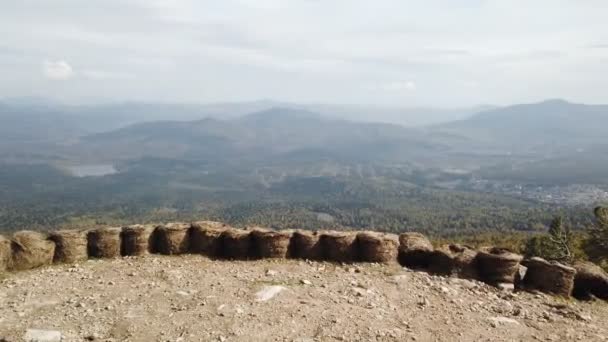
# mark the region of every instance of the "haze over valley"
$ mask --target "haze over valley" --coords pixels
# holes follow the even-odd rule
[[[73,220],[152,219],[205,215],[243,223],[264,223],[287,227],[312,222],[319,226],[329,223],[364,228],[374,225],[390,230],[403,226],[445,234],[463,229],[494,229],[500,217],[499,229],[529,229],[536,224],[545,224],[551,213],[566,210],[583,218],[585,208],[608,200],[608,157],[603,127],[608,123],[608,106],[576,104],[561,100],[547,100],[538,103],[470,108],[468,115],[458,110],[379,108],[349,105],[299,105],[269,101],[199,105],[136,103],[70,106],[39,99],[6,100],[0,105],[2,178],[1,197],[4,207],[1,219],[3,229],[68,224]],[[411,113],[432,113],[428,122],[404,125]],[[348,113],[370,111],[365,120]],[[490,210],[474,216],[469,215],[480,208]],[[427,211],[434,211],[433,220],[424,219]]]

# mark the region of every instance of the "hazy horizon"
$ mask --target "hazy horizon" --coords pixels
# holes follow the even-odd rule
[[[108,1],[83,4],[74,0],[62,0],[53,2],[23,1],[2,5],[0,37],[0,98],[41,97],[68,103],[149,102],[178,103],[203,103],[256,101],[264,99],[293,103],[370,105],[396,107],[464,108],[488,104],[500,106],[562,98],[572,102],[592,104],[603,103],[608,81],[603,75],[608,74],[608,26],[604,24],[608,6],[605,1],[498,1],[484,0],[415,2],[390,0],[373,2],[292,0],[280,1],[231,0],[219,3],[208,1]]]

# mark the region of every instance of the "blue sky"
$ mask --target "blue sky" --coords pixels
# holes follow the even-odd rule
[[[608,67],[608,0],[461,0],[457,1],[439,0],[416,1],[398,0],[224,0],[220,1],[120,0],[89,1],[69,0],[21,0],[0,2],[0,97],[41,96],[72,103],[134,100],[145,101],[192,102],[240,101],[266,98],[296,102],[357,103],[404,106],[433,106],[446,107],[527,102],[560,97],[578,102],[607,103]]]

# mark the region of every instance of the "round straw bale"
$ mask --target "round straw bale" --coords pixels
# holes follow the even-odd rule
[[[190,241],[191,245],[191,252],[198,253],[211,257],[217,257],[221,256],[221,241],[220,236],[229,227],[223,223],[211,221],[198,221],[191,224],[191,237]]]
[[[356,246],[355,242],[357,234],[350,232],[330,231],[321,234],[320,239],[320,243],[322,247],[324,256],[330,261],[343,262],[350,262],[359,260],[356,251]]]
[[[151,253],[153,245],[153,239],[154,225],[131,225],[122,228],[121,235],[121,255],[126,256],[142,256]]]
[[[494,285],[501,283],[508,283],[513,284],[516,272],[518,271],[520,263],[523,258],[521,255],[516,254],[504,249],[493,247],[495,248],[483,248],[477,255],[477,270],[481,280],[489,284]]]
[[[166,255],[175,255],[187,253],[189,252],[189,238],[190,224],[178,222],[170,223],[157,226],[154,232],[154,251]]]
[[[574,284],[574,280],[576,271],[573,267],[566,266],[554,261],[550,262],[538,257],[534,257],[523,261],[522,263],[527,269],[526,275],[523,279],[523,288],[526,290],[536,290],[544,293],[561,296],[566,298],[570,297]]]
[[[86,231],[80,230],[58,230],[50,233],[49,237],[56,245],[53,262],[58,263],[74,263],[80,261],[87,260],[88,256],[87,245],[87,235]]]
[[[453,262],[453,274],[461,278],[472,279],[478,279],[479,277],[477,270],[477,256],[478,252],[470,247],[457,244],[451,244],[443,248],[448,250],[452,256]]]
[[[121,228],[115,227],[105,227],[88,231],[88,255],[94,258],[115,258],[120,256],[120,251],[121,245],[120,238]]]
[[[411,268],[416,268],[427,269],[430,264],[431,258],[433,254],[433,247],[429,240],[422,234],[415,232],[402,233],[399,237],[399,243],[400,241],[398,260],[401,265]],[[441,256],[435,256],[439,258]]]
[[[367,262],[390,263],[397,261],[397,257],[399,245],[399,241],[398,236],[391,234],[386,234],[371,232],[362,232],[357,234],[357,243],[361,260]]]
[[[12,253],[11,248],[11,244],[10,240],[0,235],[0,274],[8,270],[11,262],[11,255]]]
[[[264,230],[260,230],[256,229],[251,232],[251,238],[256,258],[287,258],[290,250],[290,245],[293,232],[289,230],[280,231]]]
[[[438,248],[426,254],[428,255],[427,260],[428,264],[427,269],[429,273],[440,275],[449,276],[453,275],[454,271],[454,258],[452,254],[449,249],[445,248]]]
[[[55,244],[47,238],[46,234],[30,231],[21,231],[14,234],[12,238],[11,248],[12,252],[11,265],[10,264],[12,270],[24,270],[31,269],[46,265],[52,264],[55,248]]]
[[[290,255],[294,258],[297,258],[313,260],[321,260],[323,257],[323,251],[320,242],[320,233],[316,231],[298,230],[293,233],[292,238]]]
[[[590,262],[579,261],[574,263],[573,266],[577,272],[575,276],[574,283],[573,296],[578,299],[585,300],[589,300],[594,297],[605,300],[608,300],[608,274],[600,267]]]
[[[223,231],[220,237],[221,241],[221,256],[222,256],[228,259],[236,259],[245,260],[250,258],[254,255],[251,250],[251,239],[250,232],[246,230],[231,228]]]

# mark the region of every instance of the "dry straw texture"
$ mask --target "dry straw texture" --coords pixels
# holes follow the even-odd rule
[[[366,262],[391,263],[397,261],[397,257],[399,245],[399,241],[398,236],[391,234],[385,234],[373,232],[362,232],[357,235],[357,242],[359,250],[360,260]]]
[[[556,262],[549,262],[541,258],[534,257],[521,263],[528,269],[523,279],[523,288],[527,290],[536,290],[541,292],[564,297],[570,297],[574,284],[574,280],[576,272],[574,268],[566,266]]]
[[[410,268],[417,268],[426,269],[428,268],[433,257],[433,247],[430,241],[422,234],[415,232],[407,232],[399,235],[399,240],[400,244],[399,249],[399,256],[398,256],[400,264]],[[441,260],[441,255],[438,255],[434,257]]]
[[[123,227],[121,234],[121,254],[125,256],[142,256],[151,253],[153,244],[152,235],[154,231],[154,226],[150,225],[130,225],[132,226]]]
[[[189,252],[189,236],[190,224],[182,223],[169,223],[156,227],[154,234],[154,248],[156,252],[166,255],[175,255],[184,254]]]
[[[477,251],[469,247],[457,244],[448,244],[437,248],[450,257],[449,272],[451,275],[468,279],[478,279],[479,277],[477,270]]]
[[[427,270],[431,273],[439,275],[450,276],[454,273],[454,259],[452,254],[449,249],[445,248],[439,248],[431,252],[426,252],[429,258],[425,261],[428,263]]]
[[[255,256],[259,258],[287,258],[289,253],[292,234],[292,231],[278,231],[255,229],[251,232],[252,243],[254,248]]]
[[[312,260],[318,260],[322,259],[323,255],[322,251],[322,247],[320,243],[320,233],[315,231],[299,230],[293,233],[291,243],[291,249],[290,253],[293,258],[296,258]]]
[[[92,230],[88,232],[88,252],[90,257],[97,258],[115,258],[120,256],[120,252],[121,244],[120,240],[121,228],[115,227],[105,227]]]
[[[347,232],[329,231],[321,234],[320,241],[322,247],[326,258],[330,261],[343,262],[350,262],[358,260],[358,256],[356,252],[356,243],[355,243],[357,235],[351,232]]]
[[[0,274],[8,270],[11,259],[11,255],[12,253],[11,248],[11,244],[10,240],[0,235]]]
[[[516,254],[504,249],[496,248],[485,248],[480,251],[477,256],[477,264],[480,280],[493,285],[501,283],[514,283],[515,275],[519,269],[520,263],[523,258],[521,255]]]
[[[220,238],[222,233],[230,227],[220,222],[208,221],[200,221],[192,223],[191,228],[191,252],[198,253],[213,258],[221,256],[221,240]]]
[[[576,262],[573,266],[577,272],[575,276],[573,294],[577,299],[588,300],[596,297],[604,300],[608,300],[608,275],[601,267],[589,262]]]
[[[10,264],[12,270],[25,270],[52,264],[55,248],[55,244],[48,239],[46,235],[37,232],[27,231],[20,231],[13,235],[11,247],[12,251],[11,266]]]
[[[221,235],[221,256],[230,259],[237,259],[244,260],[252,258],[253,254],[251,250],[251,240],[250,231],[231,228],[224,231]]]
[[[54,263],[73,263],[85,260],[88,258],[87,243],[87,235],[86,231],[78,230],[61,230],[59,231],[51,232],[49,237],[56,245],[54,257]]]

